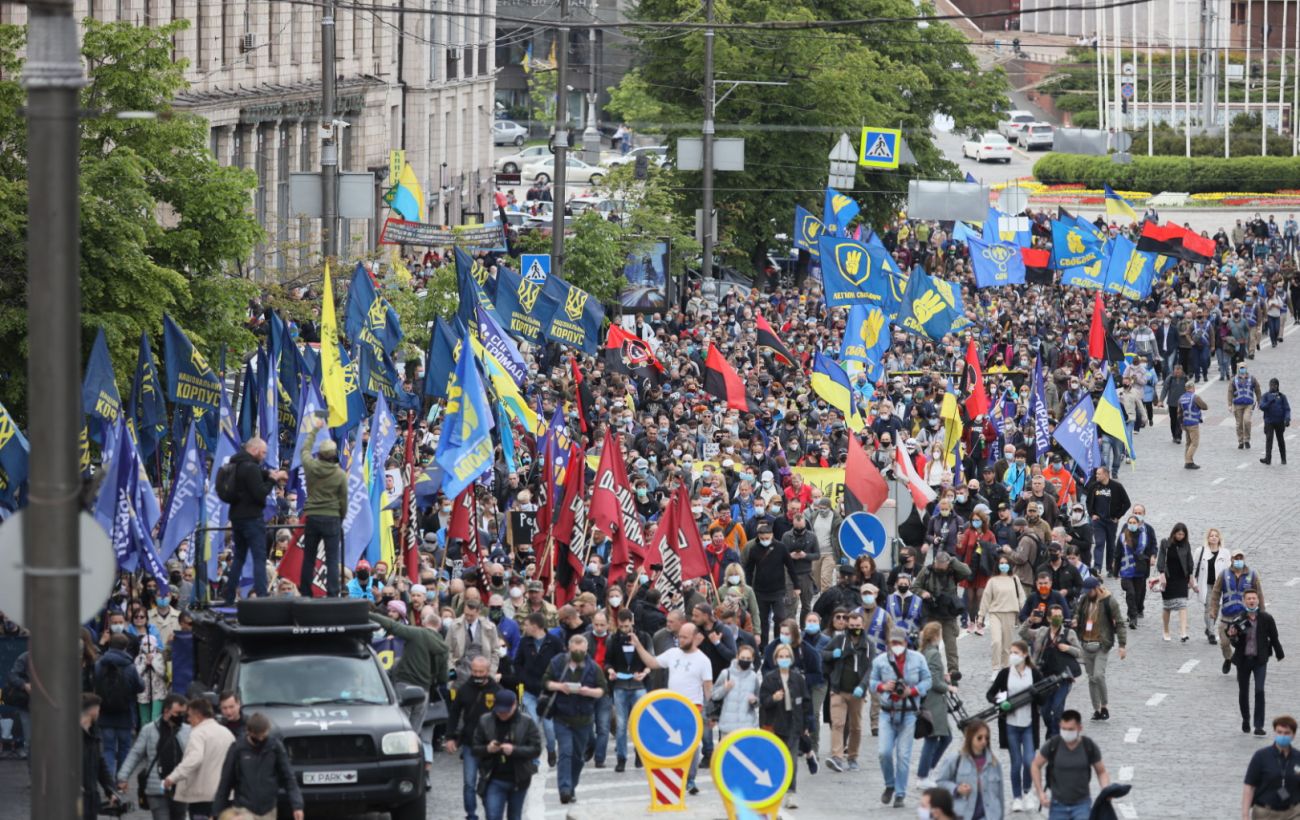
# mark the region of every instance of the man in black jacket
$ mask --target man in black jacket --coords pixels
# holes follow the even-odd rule
[[[479,719],[488,714],[495,704],[496,698],[504,689],[490,676],[488,659],[482,656],[475,656],[469,661],[470,676],[459,681],[452,691],[446,733],[448,738],[445,744],[446,751],[451,754],[460,753],[462,761],[462,798],[466,817],[472,820],[477,817],[477,801],[476,786],[478,774],[478,759],[472,752],[472,741]]]
[[[1124,486],[1111,478],[1109,468],[1097,467],[1094,479],[1088,482],[1084,489],[1084,495],[1093,530],[1094,548],[1092,574],[1101,577],[1104,567],[1113,567],[1115,556],[1115,544],[1119,519],[1130,509],[1131,503]],[[1112,572],[1111,577],[1116,578],[1117,574]]]
[[[303,820],[304,815],[302,795],[291,767],[287,752],[280,738],[271,736],[271,722],[264,714],[254,713],[248,718],[245,735],[228,748],[213,804],[213,813],[218,816],[228,807],[244,808],[258,817],[275,813],[280,789],[286,793],[295,820]]]
[[[479,718],[472,738],[472,750],[479,762],[480,779],[486,781],[483,797],[486,817],[520,818],[534,771],[532,763],[541,753],[541,733],[535,721],[519,709],[513,692],[503,689],[498,695],[492,712]]]
[[[777,625],[787,617],[784,603],[787,573],[793,580],[794,566],[788,548],[774,538],[771,523],[763,522],[758,525],[756,539],[747,544],[743,553],[743,568],[757,599],[760,617],[759,642],[765,646],[771,634],[769,627],[774,631]]]
[[[792,560],[792,581],[799,598],[799,622],[803,623],[812,607],[814,591],[812,575],[813,566],[820,554],[817,538],[808,526],[803,511],[793,515],[790,529],[786,531],[782,538],[783,543],[789,552]]]
[[[523,708],[532,719],[543,725],[549,766],[555,766],[556,747],[553,725],[549,719],[543,720],[538,713],[538,700],[545,694],[544,677],[552,659],[566,650],[562,640],[547,631],[545,616],[539,612],[529,613],[523,622],[523,636],[518,647],[514,665],[516,674],[523,686]]]
[[[650,635],[635,630],[633,614],[624,608],[618,614],[618,630],[608,638],[605,655],[606,674],[609,681],[618,725],[616,739],[616,772],[623,772],[626,767],[629,717],[634,704],[646,693],[645,680],[650,672],[636,651],[632,638],[634,633],[643,645],[651,645]]]
[[[287,473],[282,470],[268,470],[263,463],[267,454],[267,443],[262,439],[254,436],[244,443],[243,449],[228,462],[234,466],[235,501],[230,503],[229,519],[234,540],[234,554],[223,596],[225,605],[230,606],[234,603],[245,563],[251,552],[253,564],[254,591],[259,598],[268,597],[266,569],[267,543],[264,513],[267,498],[279,480],[287,480]]]
[[[103,755],[99,732],[95,724],[99,717],[101,698],[94,693],[83,693],[80,723],[83,731],[82,742],[82,820],[97,820],[100,806],[100,789],[109,796],[113,805],[119,801],[114,789],[114,783]]]
[[[1242,732],[1250,732],[1250,679],[1254,675],[1255,708],[1254,713],[1254,735],[1264,736],[1265,690],[1266,669],[1270,656],[1275,656],[1280,663],[1284,656],[1274,617],[1261,609],[1259,592],[1248,588],[1243,596],[1246,614],[1227,629],[1227,635],[1234,645],[1232,663],[1236,665],[1239,691],[1239,705],[1242,717]]]

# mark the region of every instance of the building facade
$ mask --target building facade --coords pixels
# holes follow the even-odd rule
[[[491,211],[493,190],[491,130],[495,84],[495,0],[377,0],[365,9],[336,9],[336,119],[348,124],[339,133],[339,171],[375,171],[376,199],[392,182],[387,179],[390,150],[401,149],[420,179],[427,201],[429,222],[451,224]],[[186,61],[190,86],[176,106],[204,117],[210,125],[210,147],[220,163],[256,170],[258,181],[252,206],[267,234],[252,263],[255,274],[268,279],[284,277],[319,260],[319,220],[293,217],[289,205],[289,172],[319,170],[321,143],[321,6],[270,0],[77,0],[77,17],[157,26],[184,18],[190,25],[175,38],[175,59]],[[340,254],[364,254],[373,246],[388,210],[379,203],[376,220],[342,220]],[[25,24],[27,11],[19,4],[0,4],[0,22]]]

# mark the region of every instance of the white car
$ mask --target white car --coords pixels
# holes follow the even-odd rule
[[[552,155],[547,145],[531,145],[517,152],[500,157],[495,162],[495,171],[499,174],[517,174],[524,165],[535,162],[543,158],[550,158]]]
[[[506,120],[498,120],[493,123],[492,129],[494,145],[509,145],[522,146],[528,137],[528,129],[512,121]]]
[[[1013,150],[1009,142],[1000,134],[993,132],[985,132],[976,139],[964,141],[962,147],[962,154],[964,158],[970,158],[980,162],[991,160],[1001,160],[1007,163],[1011,162]]]
[[[1036,118],[1032,112],[1021,110],[1012,110],[1007,113],[1007,118],[998,123],[998,133],[1009,139],[1014,139],[1022,127],[1035,122]]]
[[[1025,150],[1038,149],[1052,150],[1054,141],[1054,127],[1048,123],[1036,122],[1023,127],[1019,132],[1016,138],[1016,144]]]
[[[566,169],[566,181],[593,184],[598,184],[608,173],[608,169],[599,165],[591,165],[578,158],[570,156],[567,160]],[[554,157],[549,155],[543,158],[526,163],[520,173],[523,180],[550,183],[554,167]]]
[[[601,158],[602,164],[610,168],[628,164],[634,164],[638,156],[646,155],[651,163],[658,166],[663,166],[667,159],[667,146],[642,146],[631,149],[627,154],[616,152],[605,152]]]

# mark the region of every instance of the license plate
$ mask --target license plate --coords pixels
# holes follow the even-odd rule
[[[303,773],[303,785],[348,785],[357,783],[357,770],[341,770],[339,771],[308,771]]]

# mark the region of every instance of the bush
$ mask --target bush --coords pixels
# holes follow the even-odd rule
[[[1034,176],[1043,184],[1081,183],[1090,188],[1100,188],[1106,183],[1117,189],[1198,193],[1211,192],[1236,192],[1269,193],[1279,190],[1300,188],[1300,164],[1294,157],[1254,156],[1225,158],[1217,157],[1134,156],[1132,164],[1118,165],[1108,156],[1049,153],[1035,163]]]

